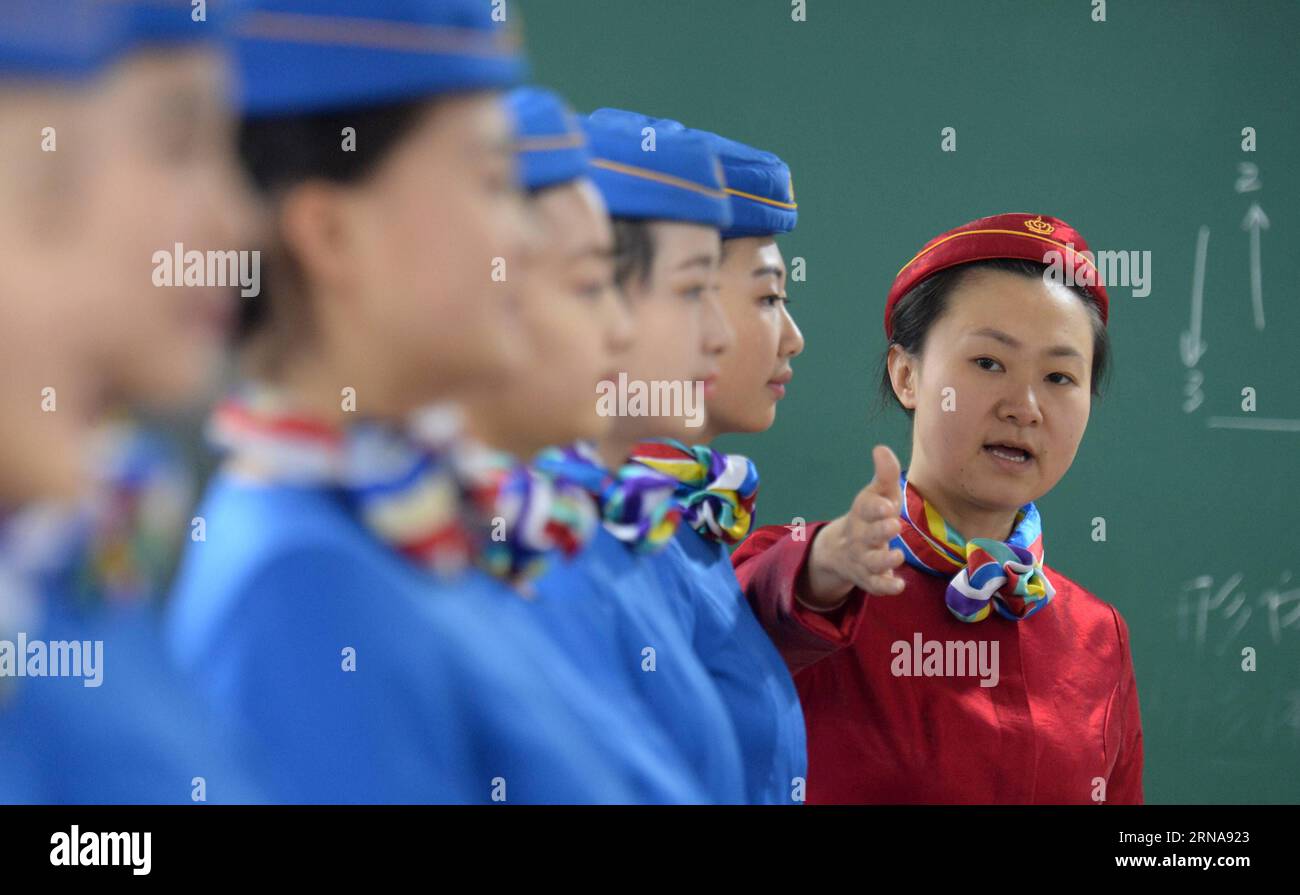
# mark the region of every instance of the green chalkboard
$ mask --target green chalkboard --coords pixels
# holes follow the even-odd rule
[[[723,446],[751,454],[763,473],[761,524],[836,516],[870,476],[871,444],[887,442],[906,464],[911,435],[901,412],[879,409],[875,396],[884,296],[897,269],[932,235],[968,220],[1003,211],[1036,211],[1064,217],[1098,249],[1151,252],[1149,295],[1111,288],[1114,369],[1076,460],[1063,482],[1041,501],[1049,562],[1122,610],[1130,625],[1146,736],[1146,793],[1149,802],[1300,802],[1300,251],[1300,119],[1297,59],[1300,5],[1294,2],[1109,2],[1100,23],[1092,0],[806,0],[806,21],[793,21],[791,0],[541,0],[518,3],[538,80],[562,90],[580,110],[613,105],[679,119],[777,152],[792,165],[800,225],[782,244],[786,256],[805,259],[806,281],[792,284],[793,309],[809,343],[773,431],[729,440]],[[957,151],[943,152],[941,131],[954,128]],[[1242,670],[1245,648],[1256,651],[1257,671]],[[1106,519],[1106,541],[1093,540],[1095,518]],[[1255,151],[1243,151],[1244,128],[1254,128]]]

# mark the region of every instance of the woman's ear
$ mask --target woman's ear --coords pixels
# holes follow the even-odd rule
[[[890,344],[887,360],[888,370],[893,390],[899,401],[905,409],[915,411],[917,402],[917,387],[919,376],[919,358],[906,351],[900,344]]]
[[[323,181],[312,181],[297,186],[281,201],[277,224],[284,245],[310,288],[316,287],[333,292],[348,291],[347,280],[357,268],[354,257],[355,245],[352,236],[350,204],[343,189]]]

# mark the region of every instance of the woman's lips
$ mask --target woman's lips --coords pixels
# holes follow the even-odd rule
[[[784,397],[786,393],[786,387],[793,377],[792,371],[775,377],[767,382],[767,386],[778,399]]]
[[[1036,462],[1033,454],[1025,450],[996,444],[982,446],[982,451],[994,464],[1004,471],[1015,473],[1022,473],[1032,466]]]

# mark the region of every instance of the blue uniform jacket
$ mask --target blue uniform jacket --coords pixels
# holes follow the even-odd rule
[[[621,742],[620,718],[588,685],[568,656],[543,631],[538,613],[505,585],[474,571],[449,580],[434,578],[376,539],[351,515],[338,493],[325,489],[251,484],[222,474],[213,481],[200,512],[206,520],[207,541],[189,546],[171,606],[169,642],[178,660],[194,674],[224,717],[254,733],[259,764],[269,772],[275,800],[292,802],[510,802],[541,803],[636,802],[654,797],[654,779]]]
[[[230,728],[217,726],[195,689],[167,659],[157,620],[147,604],[126,608],[74,606],[59,587],[47,586],[42,590],[37,619],[24,633],[29,644],[81,641],[84,649],[101,641],[98,686],[85,686],[89,667],[83,665],[83,676],[26,676],[0,680],[0,803],[120,804],[255,803],[266,799],[249,775],[241,738]]]
[[[685,631],[723,699],[736,732],[744,765],[746,801],[765,804],[793,804],[803,792],[807,769],[805,726],[800,703],[790,671],[743,596],[725,546],[707,539],[683,525],[666,549],[652,558]]]
[[[740,753],[734,727],[722,697],[696,653],[674,603],[675,598],[655,571],[653,558],[637,554],[602,528],[576,560],[551,571],[539,581],[539,605],[546,612],[553,636],[584,657],[584,673],[616,681],[610,685],[631,690],[657,730],[665,735],[675,755],[686,764],[705,802],[738,803],[745,801]]]

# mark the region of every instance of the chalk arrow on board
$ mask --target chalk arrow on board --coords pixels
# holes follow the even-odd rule
[[[1256,328],[1262,331],[1265,327],[1262,293],[1262,274],[1260,252],[1260,232],[1269,228],[1269,220],[1257,201],[1252,203],[1240,227],[1250,232],[1250,254],[1252,303]]]
[[[1201,340],[1201,327],[1206,256],[1210,231],[1208,227],[1203,225],[1198,232],[1191,305],[1190,329],[1180,333],[1180,350],[1184,364],[1190,368],[1194,368],[1207,348],[1206,343]]]

